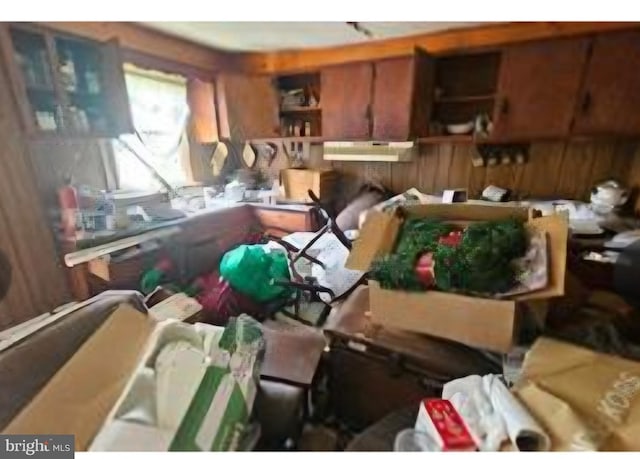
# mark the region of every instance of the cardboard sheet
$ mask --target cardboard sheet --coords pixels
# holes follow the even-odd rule
[[[553,451],[640,451],[640,363],[601,353],[553,339],[539,338],[525,357],[521,379],[516,392],[518,396],[551,437]]]

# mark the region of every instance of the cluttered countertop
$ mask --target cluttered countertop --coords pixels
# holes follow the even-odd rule
[[[208,216],[229,209],[244,206],[253,206],[258,208],[297,212],[305,212],[310,208],[308,204],[285,201],[279,201],[270,203],[251,201],[231,201],[223,199],[218,199],[209,202],[207,207],[198,208],[185,205],[180,201],[173,201],[170,207],[166,207],[156,215],[149,215],[131,219],[125,228],[115,229],[104,229],[93,231],[84,231],[71,237],[61,236],[63,242],[73,241],[73,245],[76,250],[86,249],[152,231],[182,225],[199,218]]]

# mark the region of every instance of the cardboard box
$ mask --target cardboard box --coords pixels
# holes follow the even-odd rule
[[[281,179],[285,192],[286,198],[294,201],[305,202],[312,202],[308,194],[310,188],[318,198],[325,199],[329,197],[333,191],[334,185],[337,178],[337,173],[329,169],[300,169],[290,168],[281,171]]]
[[[507,300],[488,299],[436,291],[414,292],[382,289],[377,282],[370,282],[370,308],[373,322],[390,327],[427,334],[460,342],[472,346],[506,353],[512,346],[517,333],[521,304],[526,301],[543,299],[564,295],[568,223],[564,216],[556,215],[534,218],[533,211],[525,207],[466,204],[428,204],[404,208],[399,212],[392,213],[374,212],[369,215],[353,247],[346,264],[348,269],[369,270],[374,258],[394,251],[396,238],[403,223],[402,213],[412,216],[437,218],[464,226],[474,222],[497,220],[513,217],[525,222],[528,227],[534,227],[547,233],[549,256],[549,282],[546,288],[513,297]],[[532,301],[530,306],[535,307],[545,302]]]
[[[258,322],[244,315],[231,320],[225,328],[201,323],[191,325],[171,319],[157,324],[146,342],[138,363],[120,397],[116,402],[90,446],[91,451],[233,451],[244,448],[244,435],[255,398],[264,343]]]
[[[86,451],[90,443],[120,395],[137,364],[139,356],[145,342],[153,329],[155,322],[127,304],[121,304],[109,317],[48,382],[44,387],[7,426],[2,434],[75,434],[75,451]]]
[[[200,444],[204,444],[203,449],[233,449],[242,434],[238,429],[239,422],[248,418],[256,391],[255,385],[248,370],[242,373],[243,379],[236,377],[229,368],[244,364],[246,369],[252,368],[257,356],[239,342],[248,331],[244,330],[228,332],[235,338],[233,353],[216,352],[202,380],[193,385],[193,402],[178,429],[161,429],[114,419],[129,395],[137,373],[162,341],[170,338],[171,333],[179,335],[180,339],[193,339],[192,330],[205,329],[214,331],[217,339],[209,338],[212,347],[225,337],[225,328],[205,324],[189,325],[173,320],[158,322],[123,301],[113,312],[6,427],[2,434],[25,435],[71,434],[75,436],[75,450],[87,451],[101,433],[109,435],[100,443],[116,450],[197,450]],[[165,411],[174,409],[172,397],[163,397]],[[205,429],[196,429],[204,422],[208,423]],[[216,415],[225,412],[223,418]]]

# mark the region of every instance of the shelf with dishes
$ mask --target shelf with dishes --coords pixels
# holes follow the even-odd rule
[[[280,133],[282,137],[291,138],[311,138],[321,136],[322,132],[321,124],[320,87],[320,75],[316,72],[278,76],[276,81],[280,106],[279,112],[280,122]]]
[[[429,136],[420,140],[421,143],[455,142],[460,143],[479,143],[487,140],[492,128],[492,119],[496,97],[500,54],[495,52],[448,56],[437,59],[436,66],[435,81],[428,132]]]

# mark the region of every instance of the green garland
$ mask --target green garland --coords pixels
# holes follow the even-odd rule
[[[409,219],[403,225],[398,237],[395,251],[374,261],[371,271],[371,278],[380,282],[381,286],[388,289],[417,290],[424,290],[424,287],[416,276],[414,270],[415,264],[420,254],[435,250],[438,239],[453,230],[453,226],[436,220],[426,219]]]
[[[475,293],[493,294],[506,291],[516,283],[516,273],[512,266],[512,261],[524,255],[527,248],[526,230],[521,222],[511,219],[471,224],[464,232],[460,244],[454,247],[439,243],[439,239],[455,230],[454,226],[435,219],[408,218],[404,224],[398,237],[395,251],[376,260],[372,266],[371,278],[378,281],[383,288],[416,291],[427,289],[416,276],[415,266],[418,259],[424,252],[433,252],[435,283],[439,290]]]

